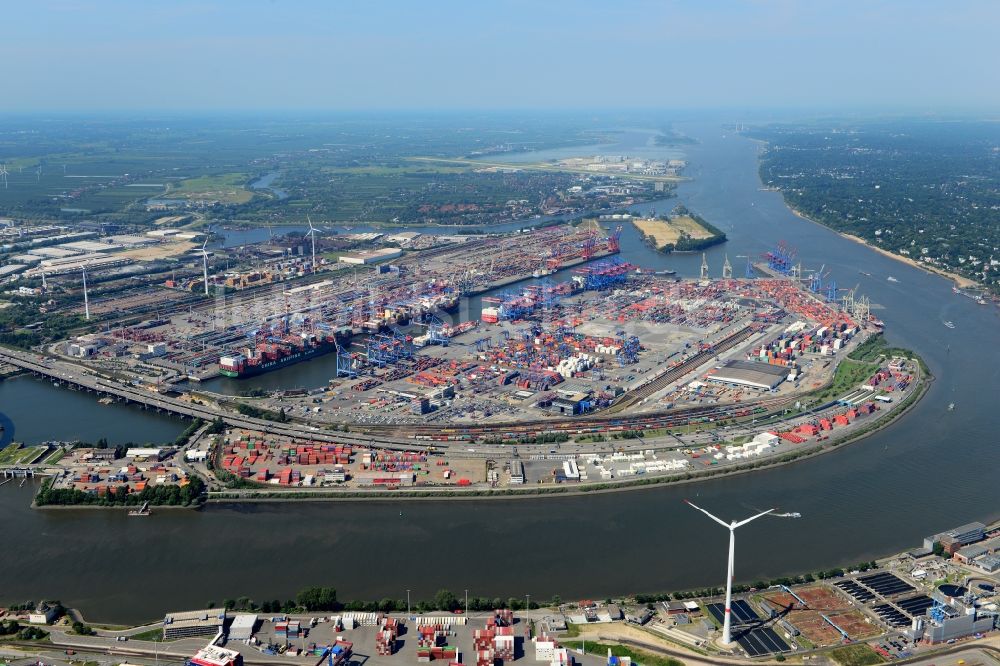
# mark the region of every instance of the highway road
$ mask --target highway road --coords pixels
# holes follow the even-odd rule
[[[636,451],[702,447],[738,436],[753,436],[767,424],[774,428],[779,422],[788,421],[787,428],[795,423],[817,418],[835,408],[825,406],[807,414],[792,413],[786,417],[782,414],[794,398],[770,396],[736,405],[699,406],[687,409],[661,410],[621,416],[607,414],[472,426],[452,425],[430,426],[355,426],[355,432],[337,432],[298,422],[283,423],[244,415],[205,404],[196,404],[100,376],[74,363],[7,348],[0,348],[0,360],[55,381],[182,416],[210,421],[220,418],[229,426],[295,439],[406,451],[423,451],[431,448],[445,454],[454,453],[465,457],[510,458],[515,445],[521,457],[550,453],[567,454],[606,453],[612,450]],[[599,442],[528,444],[512,441],[506,444],[484,444],[474,439],[484,437],[531,435],[538,432],[601,433],[626,430],[649,431],[741,417],[752,417],[754,422],[715,428],[709,423],[705,430],[679,436],[667,435],[656,438],[636,438]],[[682,369],[694,367],[704,360],[700,355],[652,380],[658,386],[673,380]],[[745,328],[726,339],[729,344],[738,344],[748,333]],[[431,433],[453,437],[449,440],[432,438]],[[718,348],[706,354],[717,353]]]
[[[223,411],[203,405],[199,405],[99,377],[89,373],[72,364],[53,361],[31,353],[2,349],[0,355],[1,360],[30,372],[47,377],[57,382],[71,384],[96,393],[109,395],[151,408],[172,413],[189,418],[199,418],[209,421],[219,418],[232,427],[249,429],[282,436],[335,443],[345,443],[368,446],[374,443],[381,447],[402,450],[423,450],[425,445],[402,439],[380,436],[363,436],[352,433],[336,433],[324,432],[314,427],[266,420]]]
[[[283,423],[243,415],[189,402],[102,377],[73,363],[52,359],[27,352],[1,348],[0,360],[60,383],[72,384],[89,391],[109,395],[154,409],[165,411],[189,418],[199,418],[210,421],[220,417],[228,425],[293,438],[412,451],[425,450],[430,445],[441,451],[455,450],[484,455],[498,454],[509,455],[509,446],[492,446],[478,445],[474,451],[467,450],[468,442],[414,440],[413,435],[426,432],[428,428],[394,426],[382,432],[331,432],[309,425],[291,422]],[[500,434],[510,431],[522,433],[579,430],[586,432],[612,424],[618,429],[645,429],[666,425],[664,418],[673,424],[695,421],[701,417],[714,417],[717,410],[731,409],[726,407],[712,407],[638,414],[633,416],[605,416],[577,418],[554,418],[523,423],[484,424],[478,434]],[[609,444],[579,445],[577,452],[589,450],[607,451]],[[681,370],[678,366],[654,381],[658,384],[667,377],[674,377]],[[549,445],[519,445],[526,449],[548,450]],[[748,402],[740,404],[739,409],[745,411],[753,410],[756,404]],[[686,368],[699,363],[693,358],[681,366]],[[774,407],[774,398],[762,402],[762,406]],[[446,429],[442,426],[431,428],[437,433]],[[456,431],[462,431],[462,426],[455,426]]]

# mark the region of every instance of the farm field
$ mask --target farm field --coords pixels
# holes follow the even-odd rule
[[[174,186],[169,186],[163,196],[170,198],[180,197],[195,201],[216,201],[227,204],[235,204],[246,203],[253,197],[253,193],[244,187],[247,180],[247,174],[241,173],[225,173],[214,175],[208,175],[182,180]]]

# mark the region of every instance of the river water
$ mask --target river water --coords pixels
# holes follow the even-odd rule
[[[726,252],[740,273],[744,255],[757,256],[780,239],[797,248],[805,267],[827,269],[843,288],[856,285],[878,305],[891,343],[914,348],[923,355],[937,379],[918,408],[878,434],[835,453],[772,470],[698,484],[583,497],[479,502],[454,501],[232,505],[196,512],[159,511],[149,519],[127,518],[123,512],[31,511],[30,487],[0,486],[0,505],[9,542],[0,551],[0,602],[48,596],[82,608],[89,618],[111,621],[151,620],[168,610],[197,607],[227,597],[286,598],[308,585],[335,585],[343,598],[405,597],[407,587],[417,599],[444,586],[476,595],[580,598],[718,585],[724,582],[726,531],[682,503],[686,497],[726,517],[739,518],[770,505],[802,513],[802,519],[762,519],[739,530],[736,577],[740,582],[851,563],[917,545],[923,536],[968,521],[1000,518],[996,401],[1000,380],[996,310],[952,293],[948,281],[892,260],[791,214],[777,193],[762,191],[757,174],[757,145],[704,121],[676,127],[701,142],[685,148],[692,180],[679,186],[679,200],[729,234],[729,242],[707,252],[713,274],[718,275]],[[12,416],[18,431],[44,433],[60,421],[67,402],[90,398],[21,378],[0,385],[0,411]],[[623,257],[644,266],[673,268],[683,275],[697,275],[701,256],[657,255],[627,226],[623,235]],[[125,417],[127,408],[93,404],[92,438]],[[29,396],[21,386],[43,387]],[[628,145],[601,152],[629,152]]]

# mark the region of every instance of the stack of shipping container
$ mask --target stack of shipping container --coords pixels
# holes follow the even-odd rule
[[[376,635],[376,654],[387,656],[394,654],[396,649],[399,626],[398,619],[385,617],[383,623]]]

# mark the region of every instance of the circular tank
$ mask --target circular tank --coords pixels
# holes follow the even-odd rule
[[[953,584],[946,584],[939,585],[938,590],[947,597],[952,598],[961,598],[965,596],[968,590],[965,587]]]

